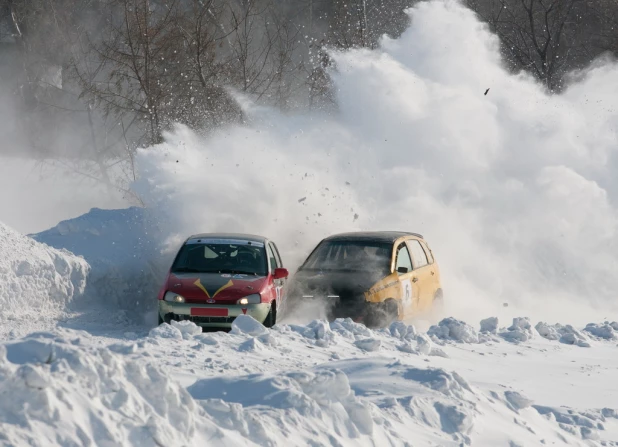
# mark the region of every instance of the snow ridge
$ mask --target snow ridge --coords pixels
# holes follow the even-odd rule
[[[66,305],[78,298],[83,297],[90,268],[85,260],[67,251],[51,248],[17,232],[0,222],[0,290],[0,319],[27,317],[34,320],[56,315],[64,309]]]

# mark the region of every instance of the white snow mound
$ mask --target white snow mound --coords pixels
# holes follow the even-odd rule
[[[85,260],[67,251],[51,248],[17,232],[0,222],[0,292],[0,306],[3,316],[11,315],[16,316],[53,316],[73,300],[83,295],[90,267]]]
[[[0,444],[7,445],[55,446],[80,445],[116,446],[121,445],[157,446],[206,445],[251,445],[237,434],[221,430],[192,398],[184,388],[153,364],[132,360],[104,348],[83,348],[78,332],[63,331],[58,333],[39,333],[0,347]]]
[[[478,343],[479,341],[478,335],[473,327],[464,322],[451,317],[440,320],[438,325],[431,326],[427,332],[427,334],[436,340],[453,341],[465,343]]]

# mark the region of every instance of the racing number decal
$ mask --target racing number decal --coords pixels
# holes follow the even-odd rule
[[[403,294],[402,299],[403,307],[406,308],[411,308],[412,306],[412,288],[411,284],[410,279],[407,279],[402,281],[402,286]]]

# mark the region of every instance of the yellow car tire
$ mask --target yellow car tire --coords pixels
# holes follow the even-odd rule
[[[373,327],[377,328],[389,326],[394,321],[398,320],[399,314],[399,306],[396,300],[392,299],[388,299],[379,303],[371,303],[368,307],[367,313],[364,319],[365,325],[368,327]]]

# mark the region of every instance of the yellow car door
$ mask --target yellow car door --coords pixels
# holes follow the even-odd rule
[[[435,261],[433,253],[428,244],[425,240],[419,240],[420,243],[424,250],[428,260],[430,268],[430,273],[432,281],[432,288],[434,296],[438,290],[441,290],[441,280],[440,273],[438,265]]]
[[[411,260],[409,249],[405,242],[401,242],[395,249],[394,271],[398,276],[398,280],[400,287],[400,297],[402,313],[401,317],[412,315],[417,309],[420,296],[417,281],[412,280],[415,274]]]
[[[432,304],[435,291],[434,281],[435,271],[432,275],[432,269],[425,252],[420,243],[417,239],[410,239],[406,241],[412,260],[413,268],[411,277],[411,281],[418,286],[419,299],[416,310],[421,312],[430,309]]]

